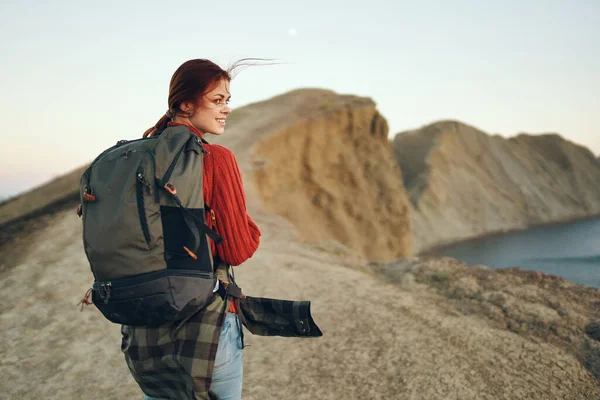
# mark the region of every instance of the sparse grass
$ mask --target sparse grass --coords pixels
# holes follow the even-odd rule
[[[598,382],[600,382],[600,345],[596,342],[589,340],[583,342],[581,347],[581,351],[583,358],[583,363],[585,368],[595,377]]]
[[[589,323],[585,328],[585,333],[592,339],[600,342],[600,322],[596,321]]]
[[[417,282],[429,285],[437,293],[445,299],[443,304],[464,315],[480,316],[485,318],[491,327],[512,332],[537,343],[542,342],[556,346],[574,355],[600,384],[600,323],[598,311],[600,304],[600,290],[570,283],[559,277],[516,268],[502,269],[485,269],[466,266],[455,260],[430,257],[420,261],[413,270]],[[399,262],[395,269],[400,269]],[[373,269],[381,274],[380,269]]]
[[[439,282],[444,282],[449,280],[449,273],[444,271],[442,271],[431,274],[429,277],[432,281]]]

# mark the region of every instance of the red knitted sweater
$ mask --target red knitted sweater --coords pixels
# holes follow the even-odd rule
[[[214,210],[217,227],[213,227],[212,218],[208,212],[206,216],[207,225],[216,230],[219,235],[223,237],[223,242],[217,246],[211,241],[212,251],[224,262],[233,266],[240,265],[254,254],[260,243],[260,230],[247,213],[245,195],[240,171],[233,153],[228,149],[222,146],[214,144],[203,144],[209,154],[204,154],[203,192],[205,203]],[[193,127],[188,125],[189,130],[202,138],[201,133]],[[169,123],[170,126],[177,126],[185,124]]]

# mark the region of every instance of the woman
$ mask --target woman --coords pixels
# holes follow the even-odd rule
[[[144,393],[146,400],[165,399],[241,399],[243,370],[243,343],[242,324],[254,334],[303,337],[313,337],[323,335],[310,317],[310,302],[263,299],[242,296],[234,282],[230,267],[239,265],[251,257],[258,248],[260,235],[258,227],[247,214],[245,198],[240,172],[233,153],[224,146],[205,144],[203,180],[204,199],[215,214],[207,214],[208,225],[224,238],[218,247],[211,243],[217,276],[222,283],[220,293],[212,303],[189,318],[155,328],[122,326],[122,349],[130,371]],[[206,134],[220,135],[224,133],[227,118],[231,111],[229,107],[231,72],[235,67],[225,70],[208,60],[196,59],[185,62],[177,69],[171,80],[168,101],[168,110],[155,126],[144,132],[144,137],[158,135],[169,126],[186,126],[193,133],[203,139]],[[246,60],[242,60],[237,66],[245,64]]]

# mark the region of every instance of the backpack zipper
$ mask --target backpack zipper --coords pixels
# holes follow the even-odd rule
[[[151,192],[153,191],[154,197],[154,203],[159,203],[159,195],[158,191],[156,187],[156,162],[155,158],[154,153],[148,150],[144,150],[145,154],[146,153],[150,156],[152,163],[152,173],[154,177],[152,185],[151,183],[146,181],[149,188],[150,188]]]
[[[155,178],[154,178],[153,182],[152,189],[154,189],[154,202],[159,204],[159,193],[156,189],[156,180],[157,182],[156,173],[156,162],[154,154],[152,151],[145,149],[147,150],[140,150],[145,153],[146,153],[150,156],[152,167],[152,173]],[[84,173],[84,174],[91,170],[92,168],[99,160],[103,155],[116,148],[120,146],[115,145],[111,148],[104,151],[101,155],[96,158]],[[133,140],[127,143],[135,142],[136,141],[152,139],[157,139],[154,137],[150,138],[146,138]],[[127,157],[129,153],[138,152],[138,150],[131,150],[123,154]]]
[[[131,277],[120,278],[113,281],[94,283],[93,288],[99,291],[105,290],[103,291],[110,296],[110,288],[115,289],[123,288],[129,286],[154,280],[166,276],[196,276],[204,278],[213,278],[214,276],[213,272],[208,272],[193,270],[166,269],[147,273]]]
[[[109,302],[110,296],[110,289],[113,283],[109,282],[104,282],[99,284],[98,290],[101,296],[105,299],[103,301],[105,305]]]
[[[137,172],[136,193],[136,198],[137,202],[138,214],[141,226],[142,231],[147,245],[150,246],[151,236],[150,236],[144,202],[144,186],[152,190],[151,184],[149,183],[141,172]]]
[[[96,157],[88,169],[95,165],[100,159],[103,156],[109,152],[117,148],[122,146],[122,145],[131,143],[144,140],[154,140],[158,139],[158,135],[157,137],[150,137],[131,140],[122,140],[118,141],[115,145],[105,150]]]

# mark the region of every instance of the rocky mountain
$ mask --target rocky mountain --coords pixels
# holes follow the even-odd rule
[[[600,162],[588,149],[568,141],[556,134],[531,135],[523,134],[507,139],[497,135],[490,135],[468,125],[455,121],[441,121],[416,130],[399,133],[393,140],[394,151],[402,170],[404,183],[409,193],[414,210],[412,214],[414,251],[419,252],[432,247],[489,233],[521,229],[538,224],[566,221],[600,214]]]
[[[302,90],[288,93],[271,100],[291,105],[286,114],[292,116],[285,125],[277,127],[271,135],[258,143],[254,156],[260,167],[255,171],[254,180],[262,200],[267,208],[293,222],[304,240],[322,242],[335,241],[355,250],[370,261],[386,261],[410,254],[411,244],[409,201],[401,180],[401,174],[388,141],[388,124],[371,99],[352,96],[341,96],[329,91],[315,90]]]

